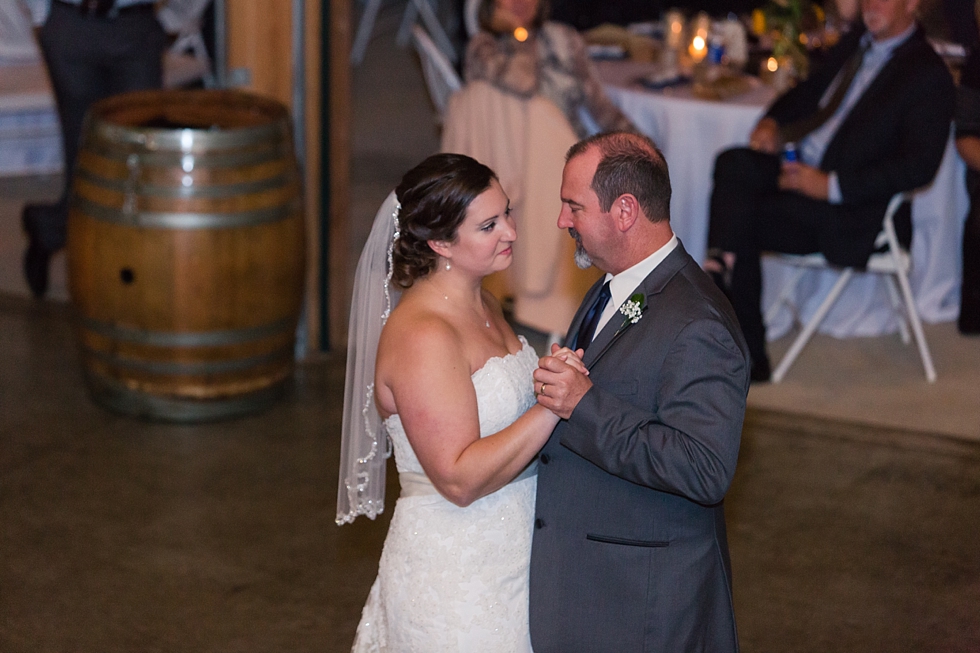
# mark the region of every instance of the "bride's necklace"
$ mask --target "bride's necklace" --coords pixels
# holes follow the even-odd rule
[[[490,328],[490,323],[489,319],[485,316],[484,317],[484,324],[486,328]],[[449,299],[448,295],[443,294],[444,299],[448,301]]]
[[[482,320],[486,329],[491,327],[490,321],[486,314],[486,308],[487,307],[483,306],[483,313]],[[448,295],[437,285],[433,284],[434,290],[443,296],[444,300],[448,301],[449,299]],[[479,314],[479,311],[476,312]],[[482,307],[482,301],[481,304]]]

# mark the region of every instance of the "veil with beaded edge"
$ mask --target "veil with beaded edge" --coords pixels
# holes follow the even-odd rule
[[[380,334],[388,313],[396,304],[400,294],[389,286],[389,253],[396,231],[395,211],[398,204],[395,193],[391,192],[377,213],[372,229],[363,249],[356,270],[350,314],[336,521],[338,525],[349,523],[362,514],[373,519],[384,510],[386,460],[390,455],[390,447],[383,423],[374,403],[374,379],[377,350]]]

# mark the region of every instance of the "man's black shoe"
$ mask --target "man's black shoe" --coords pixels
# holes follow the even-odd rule
[[[48,275],[51,253],[32,238],[25,254],[24,261],[24,274],[34,298],[42,298],[46,292],[48,285]]]
[[[22,225],[27,235],[29,244],[24,256],[23,268],[26,281],[34,297],[39,298],[43,297],[47,290],[49,278],[49,263],[53,252],[43,245],[40,236],[46,215],[56,209],[57,205],[49,205],[29,204],[24,206],[22,213]]]

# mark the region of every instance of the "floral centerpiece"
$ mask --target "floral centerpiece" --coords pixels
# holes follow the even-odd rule
[[[752,12],[753,31],[762,39],[771,39],[773,55],[779,62],[788,62],[792,65],[796,78],[805,79],[808,73],[809,58],[807,50],[808,38],[807,33],[822,25],[825,17],[822,8],[809,0],[769,0],[768,4]]]

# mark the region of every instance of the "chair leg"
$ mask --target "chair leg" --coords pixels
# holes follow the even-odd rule
[[[780,383],[791,366],[840,295],[853,275],[853,268],[846,268],[841,273],[834,285],[813,316],[806,324],[776,368],[772,375],[772,383]]]
[[[402,19],[400,26],[396,35],[396,42],[400,47],[404,47],[409,43],[411,28],[414,24],[418,15],[418,8],[413,0],[408,0]]]
[[[399,46],[404,47],[408,44],[412,25],[415,23],[416,17],[420,16],[434,42],[453,64],[458,61],[458,55],[436,14],[429,0],[409,0],[402,22],[396,37],[396,41]]]
[[[799,282],[806,271],[806,268],[800,267],[795,267],[792,272],[789,280],[784,283],[776,300],[771,304],[764,317],[764,323],[768,325],[774,321],[778,315],[780,310],[784,304],[789,304],[788,301],[796,289]]]
[[[369,0],[359,23],[351,53],[351,63],[356,66],[363,62],[366,51],[381,4],[383,0]]]
[[[892,306],[898,316],[900,334],[903,344],[908,345],[910,341],[910,336],[908,326],[907,312],[898,291],[894,278],[890,275],[884,275]]]
[[[924,334],[907,276],[903,270],[899,269],[896,274],[905,305],[907,315],[916,340],[927,380],[930,384],[935,381],[937,377],[930,352]]]

